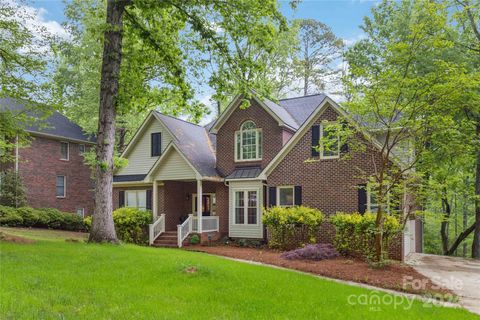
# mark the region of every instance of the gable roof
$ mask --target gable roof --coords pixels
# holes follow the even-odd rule
[[[318,94],[311,95],[292,98],[283,99],[279,100],[279,105],[289,113],[295,120],[300,127],[308,118],[320,105],[327,96],[322,93]]]
[[[165,115],[159,112],[155,111],[155,115],[167,128],[175,139],[175,145],[181,153],[202,177],[220,177],[215,168],[216,164],[215,145],[216,141],[215,137],[208,132],[206,128],[180,119]]]
[[[259,179],[266,180],[268,176],[275,168],[300,140],[311,126],[316,118],[324,112],[328,106],[332,107],[335,111],[347,120],[371,143],[381,151],[381,145],[376,138],[361,128],[358,122],[353,119],[335,102],[326,95],[322,100],[321,104],[312,112],[297,131],[283,147],[277,155],[273,159],[263,170],[259,175]]]
[[[26,132],[47,136],[61,138],[66,138],[64,139],[88,143],[95,143],[96,140],[94,136],[86,134],[81,127],[76,124],[60,113],[55,111],[51,116],[28,125],[24,128]],[[0,98],[0,111],[8,110],[14,113],[21,112],[25,110],[30,116],[38,118],[32,111],[28,110],[27,106],[20,101],[10,98]]]

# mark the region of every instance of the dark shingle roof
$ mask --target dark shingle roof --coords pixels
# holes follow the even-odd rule
[[[323,101],[327,96],[324,94],[314,94],[316,95],[311,95],[299,97],[285,99],[279,100],[278,104],[282,107],[294,118],[297,123],[299,128],[303,124],[312,113]]]
[[[179,148],[182,153],[201,175],[205,177],[219,177],[219,175],[215,168],[216,163],[215,148],[216,148],[215,141],[216,143],[215,135],[210,134],[206,128],[192,123],[156,112],[156,114],[163,123],[173,135],[176,140],[175,144]]]
[[[298,129],[300,124],[292,116],[286,109],[272,101],[267,99],[263,99],[264,103],[268,106],[270,110],[274,113],[288,126],[295,130],[297,130]]]
[[[261,173],[262,169],[259,167],[246,167],[242,168],[238,168],[235,170],[228,176],[225,178],[230,180],[233,179],[241,179],[256,178]]]
[[[113,182],[132,182],[139,181],[139,182],[143,181],[146,175],[144,174],[139,174],[135,175],[115,175],[113,178]]]
[[[55,111],[52,115],[47,118],[33,124],[29,124],[24,130],[31,132],[51,135],[64,138],[88,142],[95,142],[95,138],[84,133],[81,127],[71,121],[63,115]],[[0,111],[9,110],[12,112],[20,112],[28,107],[19,101],[9,98],[0,98]],[[28,114],[35,117],[34,113],[30,111],[27,111]]]

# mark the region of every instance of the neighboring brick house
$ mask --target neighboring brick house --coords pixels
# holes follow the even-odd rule
[[[363,139],[369,147],[364,153],[355,153],[350,157],[342,157],[346,147],[341,145],[336,134],[330,135],[339,150],[325,150],[312,147],[319,145],[321,137],[329,134],[328,126],[336,122],[338,117],[345,114],[339,105],[324,94],[315,95],[281,100],[277,103],[253,96],[250,107],[244,109],[240,108],[242,96],[236,97],[214,123],[203,127],[155,112],[150,113],[122,155],[129,160],[129,165],[115,173],[114,180],[114,205],[152,209],[155,221],[152,239],[158,245],[175,245],[192,232],[200,233],[203,240],[221,235],[227,235],[234,238],[249,238],[260,239],[265,237],[265,229],[262,223],[262,208],[275,205],[285,206],[302,205],[318,208],[327,215],[339,212],[363,212],[375,209],[374,198],[365,186],[366,178],[360,178],[360,170],[365,174],[373,174],[376,161],[380,161],[380,151],[375,143],[375,138],[363,132],[357,132],[356,139]],[[414,231],[394,242],[391,250],[392,256],[398,259],[410,251],[419,251],[419,238]],[[321,232],[320,241],[331,242],[334,230],[327,225]]]
[[[91,171],[84,163],[84,153],[94,146],[95,142],[93,138],[85,134],[81,128],[58,112],[54,112],[50,117],[40,120],[24,129],[29,135],[30,145],[17,147],[15,161],[9,165],[12,170],[16,170],[22,177],[26,192],[28,205],[37,208],[56,208],[62,211],[74,213],[83,216],[92,214],[94,206],[93,189],[93,182],[91,178]],[[21,111],[26,108],[20,103],[11,98],[0,99],[0,105],[12,111]]]

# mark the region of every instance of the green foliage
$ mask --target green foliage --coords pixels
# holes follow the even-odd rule
[[[75,214],[63,212],[52,208],[35,209],[28,207],[21,207],[16,209],[8,206],[0,206],[0,225],[5,226],[31,227],[38,228],[59,229],[73,231],[83,231],[86,229],[82,218]]]
[[[148,225],[152,223],[152,215],[151,211],[144,211],[133,208],[124,207],[118,209],[113,212],[113,219],[117,235],[122,241],[130,243],[141,244],[148,244]]]
[[[357,213],[348,214],[346,213],[337,213],[329,219],[335,228],[336,232],[334,244],[340,254],[354,256],[360,256],[365,259],[372,261],[375,253],[375,247],[374,243],[376,234],[378,230],[375,223],[376,218],[376,214],[370,213],[361,214]],[[398,219],[392,215],[386,215],[384,218],[382,234],[383,234],[383,246],[385,255],[388,255],[388,249],[391,239],[399,233],[400,229],[400,224]]]
[[[306,244],[312,243],[316,243],[316,237],[324,218],[322,213],[319,210],[302,206],[288,207],[290,208],[274,206],[270,208],[264,209],[262,220],[264,225],[267,227],[269,236],[268,243],[270,247],[288,250],[299,247]]]
[[[90,231],[92,224],[92,216],[89,216],[85,217],[83,221],[86,229],[88,231]]]
[[[13,170],[7,170],[4,174],[0,173],[0,205],[14,207],[20,207],[26,205],[26,192],[23,183],[22,177]]]
[[[200,243],[200,238],[198,234],[194,234],[190,237],[189,242],[191,244],[196,244]]]

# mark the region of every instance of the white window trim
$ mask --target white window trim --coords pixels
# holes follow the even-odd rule
[[[286,185],[284,186],[279,186],[277,187],[277,191],[276,200],[277,206],[282,207],[291,207],[295,206],[295,187],[291,185]],[[280,202],[280,190],[282,189],[292,189],[293,193],[293,200],[292,205],[281,205]]]
[[[332,156],[325,156],[324,154],[323,145],[323,141],[324,127],[333,125],[337,125],[337,122],[329,122],[325,123],[321,123],[320,126],[320,149],[319,151],[320,159],[338,159],[340,156],[340,149],[341,151],[340,144],[340,132],[338,132],[337,137],[338,143],[338,147],[337,154]]]
[[[126,190],[125,193],[125,207],[131,208],[135,208],[139,210],[145,211],[147,210],[146,205],[147,207],[147,194],[146,196],[147,190],[145,189],[140,189],[138,190]],[[128,203],[128,193],[135,193],[136,195],[136,205],[138,206],[129,206]],[[141,192],[145,193],[145,208],[141,207],[138,207],[139,201],[139,193]]]
[[[234,189],[233,190],[233,195],[232,199],[233,205],[232,204],[233,212],[232,221],[232,225],[237,226],[246,226],[244,227],[253,226],[259,226],[261,217],[260,216],[260,189],[258,188],[238,188]],[[249,224],[248,221],[248,192],[249,192],[254,190],[257,194],[257,207],[256,205],[257,215],[256,224]],[[236,192],[241,192],[243,191],[244,193],[244,223],[236,223],[236,203],[235,199],[236,195]]]
[[[56,195],[56,198],[66,198],[67,182],[66,176],[64,175],[58,175],[57,174],[56,179],[59,177],[63,177],[64,183],[64,189],[63,196],[60,196]],[[57,181],[55,181],[55,185],[57,189]]]
[[[263,140],[263,133],[262,128],[260,128],[244,130],[241,129],[246,122],[251,122],[255,123],[255,122],[251,120],[247,120],[242,123],[240,130],[235,131],[234,136],[234,142],[235,162],[243,162],[258,161],[262,160],[263,156],[263,146],[260,146],[260,135],[262,135],[262,142]],[[243,154],[241,151],[240,154],[240,158],[238,158],[238,138],[240,135],[240,151],[243,149],[243,145],[242,132],[248,132],[250,131],[254,131],[257,133],[256,136],[256,153],[257,157],[256,158],[248,159],[243,159]],[[258,157],[260,148],[262,148],[262,157]]]
[[[86,149],[86,148],[85,144],[79,144],[79,154],[82,155],[85,153]],[[83,146],[83,151],[80,150],[80,147]]]
[[[60,142],[61,146],[63,144],[67,144],[67,156],[66,158],[62,158],[62,154],[61,153],[60,157],[61,155],[60,160],[65,161],[69,161],[69,148],[70,150],[69,145],[70,147],[69,142],[65,141],[62,141]]]
[[[81,210],[81,217],[84,218],[85,216],[85,208],[77,208],[76,213],[78,216],[78,211]]]
[[[372,205],[371,200],[371,185],[369,184],[368,183],[366,188],[367,194],[367,212],[372,212],[371,209]],[[386,213],[389,214],[390,212],[390,193],[388,193],[387,196],[387,204]],[[376,205],[377,208],[380,205],[377,203],[373,205]]]

